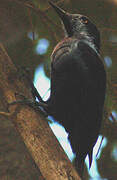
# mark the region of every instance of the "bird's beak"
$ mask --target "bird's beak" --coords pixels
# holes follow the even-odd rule
[[[60,8],[50,1],[49,2],[49,3],[55,10],[61,19],[64,21],[65,15],[66,17],[66,12]]]
[[[49,3],[55,10],[61,19],[65,27],[65,29],[69,36],[70,36],[71,32],[71,22],[70,24],[71,15],[63,10],[59,7],[55,5],[55,4],[50,1],[49,2]]]

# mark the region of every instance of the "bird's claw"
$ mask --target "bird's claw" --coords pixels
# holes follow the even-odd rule
[[[16,94],[18,93],[15,94],[19,96],[23,99],[21,100],[17,100],[10,103],[7,105],[9,106],[17,104],[27,105],[34,109],[34,110],[39,111],[46,117],[48,116],[47,112],[43,109],[45,108],[46,110],[47,106],[45,103],[41,102],[35,101],[31,99],[26,98],[24,95],[20,94]]]

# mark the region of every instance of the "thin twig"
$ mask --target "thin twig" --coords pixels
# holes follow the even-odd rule
[[[62,33],[61,28],[60,26],[59,26],[55,23],[47,16],[45,12],[41,11],[40,9],[35,7],[31,4],[21,2],[18,0],[13,0],[15,1],[22,5],[24,5],[26,7],[31,9],[40,16],[41,16],[41,18],[44,23],[47,27],[49,29],[51,29],[50,31],[54,40],[57,41],[57,39],[58,39],[56,34],[55,31],[52,30],[51,26],[49,25],[53,24],[57,30],[58,31],[61,33]]]
[[[35,40],[35,37],[34,26],[32,22],[31,14],[29,8],[28,10],[29,20],[31,25],[32,33],[32,39]]]

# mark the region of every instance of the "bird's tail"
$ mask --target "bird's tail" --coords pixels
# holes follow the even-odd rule
[[[91,167],[92,161],[92,157],[93,151],[92,149],[88,154],[89,162],[89,170]]]
[[[81,178],[83,177],[84,167],[84,162],[85,158],[83,158],[76,156],[74,163],[76,169],[78,173]]]

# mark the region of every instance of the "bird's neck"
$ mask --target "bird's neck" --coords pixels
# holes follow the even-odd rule
[[[76,36],[77,39],[82,41],[89,45],[95,52],[99,54],[99,49],[100,51],[99,46],[96,41],[94,37],[85,32],[81,32],[78,36],[77,34],[77,38]]]
[[[83,38],[85,39],[80,40],[86,43],[87,45],[88,43],[88,47],[89,46],[98,54],[99,54],[99,50],[98,49],[94,43],[94,42],[89,39]]]

